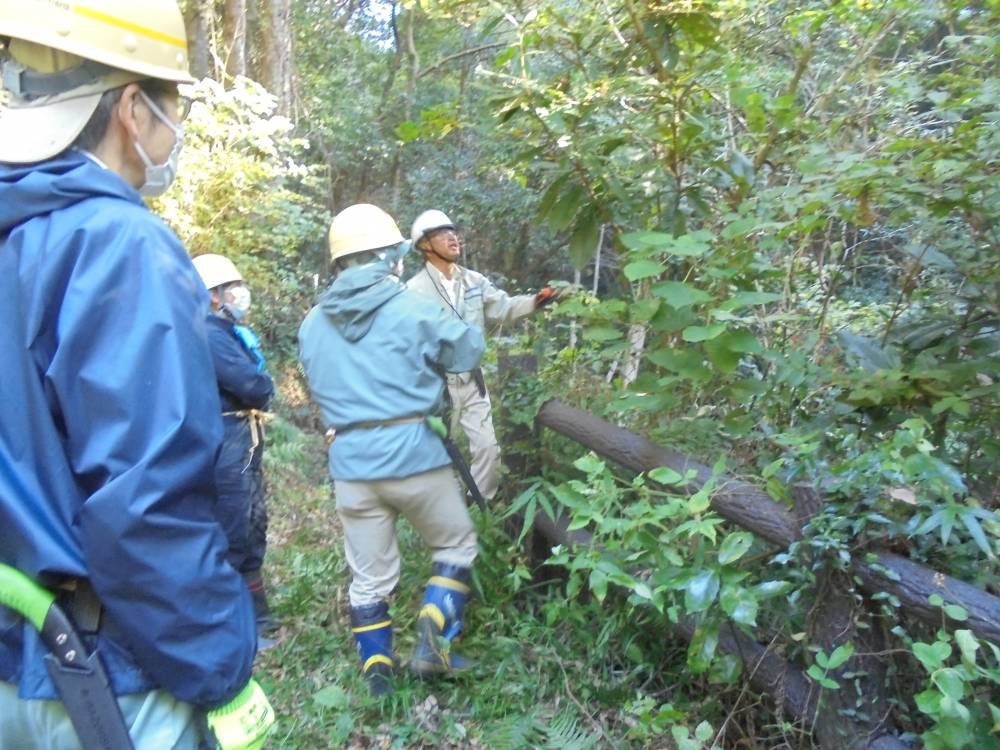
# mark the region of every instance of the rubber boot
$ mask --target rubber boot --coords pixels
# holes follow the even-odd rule
[[[242,575],[253,600],[258,633],[262,635],[271,633],[279,628],[279,624],[271,612],[267,597],[260,569]]]
[[[380,601],[373,604],[351,608],[351,624],[362,666],[362,671],[374,696],[383,696],[393,692],[392,680],[395,664],[392,648],[392,622],[387,601]]]
[[[258,652],[269,650],[277,645],[277,640],[267,636],[279,627],[270,610],[262,577],[261,571],[257,570],[242,574],[243,578],[252,598],[255,613],[257,636],[257,648]]]
[[[472,662],[455,653],[450,647],[451,642],[460,634],[463,624],[462,615],[470,592],[469,583],[472,572],[469,568],[443,563],[434,563],[432,570],[432,575],[425,590],[423,604],[417,623],[418,640],[410,667],[417,674],[423,676],[438,675],[463,671],[473,667]]]

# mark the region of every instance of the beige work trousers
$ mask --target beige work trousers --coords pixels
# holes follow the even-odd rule
[[[346,558],[353,576],[349,591],[351,607],[360,607],[386,599],[397,586],[400,575],[400,556],[395,525],[400,514],[410,522],[431,550],[433,561],[471,568],[478,551],[476,533],[460,486],[450,466],[400,479],[357,481],[334,480],[336,506],[343,528]]]
[[[471,457],[471,473],[483,497],[487,500],[494,499],[499,487],[501,462],[499,449],[491,414],[491,402],[489,394],[481,395],[475,382],[469,374],[456,375],[448,377],[448,386],[452,407],[451,432],[454,436],[459,426],[468,438]]]

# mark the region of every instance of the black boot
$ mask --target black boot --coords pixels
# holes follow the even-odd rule
[[[262,634],[268,634],[278,629],[279,624],[272,614],[269,605],[260,569],[243,574],[244,580],[252,596],[256,619],[258,632]]]
[[[422,608],[417,622],[418,640],[410,668],[422,677],[463,671],[473,667],[472,662],[454,652],[449,645],[460,633],[463,623],[462,616],[470,591],[468,584],[471,576],[471,569],[443,563],[435,563],[432,569],[432,576],[427,585]]]
[[[374,696],[382,696],[393,693],[393,681],[395,663],[392,648],[392,622],[387,601],[380,601],[372,604],[351,608],[351,623],[364,675]]]

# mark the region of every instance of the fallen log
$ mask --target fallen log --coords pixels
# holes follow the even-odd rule
[[[1000,645],[1000,599],[981,589],[892,553],[872,552],[852,560],[851,571],[862,590],[869,594],[887,593],[896,597],[908,614],[933,625],[941,624],[941,609],[928,604],[931,594],[939,594],[945,603],[961,606],[968,614],[968,620],[962,624],[980,637]],[[582,410],[554,399],[543,404],[536,418],[538,423],[572,439],[587,448],[632,471],[645,472],[664,465],[682,474],[694,469],[695,475],[690,486],[697,489],[712,475],[709,468],[680,453],[668,449]],[[717,481],[717,490],[713,493],[712,506],[720,515],[783,549],[803,537],[801,523],[790,509],[775,502],[762,490],[739,480],[725,478]]]
[[[723,652],[734,655],[742,660],[747,681],[757,692],[770,696],[782,710],[807,727],[817,726],[852,725],[852,720],[834,714],[822,717],[816,716],[826,708],[820,701],[815,687],[805,675],[774,652],[729,623],[725,623],[720,629],[717,648]],[[541,511],[533,519],[533,529],[544,536],[554,545],[590,547],[592,543],[592,534],[582,529],[568,530],[569,518],[562,514],[554,519]],[[852,750],[908,750],[909,746],[893,736],[884,733],[868,742],[857,742],[851,745]],[[674,634],[689,643],[693,640],[699,624],[695,618],[686,617],[669,626]],[[860,732],[844,726],[841,732],[829,734],[836,738],[834,744],[820,745],[826,750],[843,750],[848,746],[840,743],[840,738],[846,735],[857,737]]]
[[[718,648],[727,653],[740,657],[744,665],[744,674],[748,675],[749,682],[757,691],[771,696],[788,713],[798,720],[811,722],[816,707],[811,684],[802,672],[789,665],[785,660],[742,632],[727,624],[719,632]],[[568,530],[569,517],[561,515],[554,519],[544,512],[540,512],[533,518],[533,529],[543,535],[554,545],[590,547],[592,540],[591,534],[583,529]],[[688,617],[671,626],[674,634],[690,644],[698,625],[696,619]]]

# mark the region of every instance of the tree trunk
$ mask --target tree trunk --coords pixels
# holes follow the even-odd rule
[[[294,96],[293,73],[293,55],[290,0],[262,0],[261,31],[263,54],[261,69],[261,77],[267,88],[276,97],[278,114],[288,117],[292,115]]]
[[[225,0],[224,13],[224,51],[225,71],[229,80],[247,75],[247,13],[246,0]]]
[[[939,625],[942,617],[940,608],[929,604],[927,599],[933,594],[939,594],[946,604],[955,604],[965,609],[969,616],[964,625],[978,636],[1000,645],[1000,599],[979,588],[892,553],[874,551],[861,553],[850,562],[850,572],[858,578],[860,589],[870,594],[885,592],[895,595],[906,613],[932,625]],[[710,478],[712,470],[684,455],[657,445],[646,439],[581,410],[554,399],[544,405],[536,418],[539,423],[567,436],[608,459],[636,472],[648,471],[666,465],[681,474],[693,469],[695,475],[689,487],[694,491]],[[775,502],[762,490],[741,481],[724,477],[712,497],[712,508],[725,518],[783,548],[802,537],[802,524],[788,508]]]
[[[209,75],[210,69],[208,20],[204,0],[197,0],[186,4],[184,17],[188,42],[191,75],[198,80]]]

